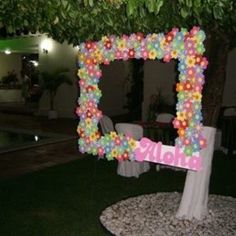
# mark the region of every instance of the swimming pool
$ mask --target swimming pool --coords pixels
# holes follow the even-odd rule
[[[3,153],[29,148],[42,145],[54,143],[63,141],[68,140],[74,138],[71,136],[58,134],[45,132],[37,131],[32,131],[20,129],[15,129],[7,127],[0,127],[0,154]]]

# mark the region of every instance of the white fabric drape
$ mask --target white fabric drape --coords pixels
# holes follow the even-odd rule
[[[145,161],[140,163],[141,162],[132,161],[126,160],[128,161],[120,161],[118,162],[117,173],[119,175],[127,177],[139,177],[139,175],[150,170],[150,165],[149,163]],[[118,123],[115,125],[115,129],[116,129],[118,133],[122,133],[130,136],[136,140],[138,140],[142,138],[143,136],[143,129],[140,125],[125,123]]]
[[[105,115],[103,115],[99,122],[100,122],[101,127],[103,135],[104,134],[106,134],[111,132],[114,131],[114,126],[112,121],[111,118]]]
[[[176,215],[177,218],[190,220],[194,218],[201,220],[208,212],[207,204],[208,202],[209,186],[212,160],[214,148],[214,144],[216,129],[212,127],[204,127],[203,130],[204,137],[207,139],[207,147],[200,151],[200,155],[202,158],[202,170],[197,172],[189,170],[186,177],[184,189],[180,205]]]
[[[174,118],[174,115],[173,115],[169,113],[159,113],[156,118],[156,121],[162,123],[171,123]]]

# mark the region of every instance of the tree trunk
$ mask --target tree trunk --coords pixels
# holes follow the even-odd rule
[[[207,39],[206,43],[206,47],[207,55],[209,63],[208,68],[206,72],[206,82],[204,86],[203,95],[203,113],[204,125],[209,126],[216,127],[217,125],[218,118],[220,111],[223,97],[224,87],[226,76],[226,70],[227,58],[229,50],[229,44],[221,39],[216,39],[216,37],[210,35]]]
[[[55,95],[54,92],[50,92],[49,96],[50,104],[50,110],[54,110],[54,99]]]

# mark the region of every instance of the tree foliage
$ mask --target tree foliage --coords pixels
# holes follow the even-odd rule
[[[59,42],[66,40],[75,45],[82,41],[89,39],[95,40],[100,39],[102,35],[113,34],[120,35],[140,31],[144,33],[166,31],[173,27],[192,27],[192,25],[199,25],[207,31],[214,31],[217,37],[227,38],[231,43],[236,44],[231,40],[235,38],[236,26],[236,13],[234,0],[139,0],[43,0],[1,0],[0,11],[0,26],[5,27],[8,33],[16,32],[20,30],[27,29],[32,32],[37,32],[47,33]]]

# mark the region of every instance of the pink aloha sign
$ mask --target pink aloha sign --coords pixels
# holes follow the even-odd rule
[[[160,142],[156,143],[147,138],[142,138],[136,145],[136,149],[134,150],[135,156],[135,160],[140,162],[145,161],[147,161],[157,163],[188,169],[197,171],[201,170],[202,166],[202,160],[198,153],[192,156],[186,156],[181,150],[181,149],[176,146],[170,146],[164,145]]]

